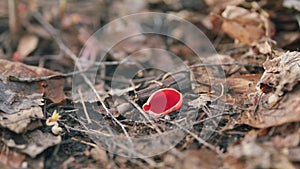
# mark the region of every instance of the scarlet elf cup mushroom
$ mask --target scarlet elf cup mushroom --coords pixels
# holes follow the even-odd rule
[[[169,114],[174,111],[179,110],[182,105],[182,94],[178,91],[172,88],[165,88],[157,91],[152,94],[151,95],[143,106],[143,110],[148,113],[150,113],[153,115],[158,116],[162,114],[166,115]]]

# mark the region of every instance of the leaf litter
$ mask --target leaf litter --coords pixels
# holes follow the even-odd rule
[[[1,157],[0,164],[9,168],[132,168],[294,168],[299,167],[299,141],[299,97],[300,88],[298,83],[300,78],[299,67],[299,14],[296,2],[287,0],[275,2],[266,0],[258,1],[231,0],[227,1],[206,0],[202,3],[189,1],[162,1],[144,0],[138,3],[115,1],[109,3],[97,1],[85,2],[69,1],[58,5],[53,2],[22,1],[19,5],[23,20],[24,31],[17,45],[9,44],[5,34],[1,34],[0,58],[0,109]],[[195,62],[193,51],[176,40],[160,36],[144,35],[126,39],[112,48],[102,64],[95,59],[98,53],[108,45],[110,41],[98,46],[97,42],[88,44],[83,52],[84,66],[99,64],[101,68],[99,72],[100,80],[96,81],[95,88],[101,96],[97,98],[91,97],[94,93],[87,93],[81,90],[83,96],[70,97],[71,75],[82,72],[72,72],[78,51],[92,33],[101,25],[121,16],[142,11],[162,11],[179,16],[193,23],[203,31],[213,43],[219,54],[205,59],[213,61],[217,57],[221,60],[220,65],[211,65]],[[115,135],[123,137],[113,146],[121,152],[127,145],[128,137],[137,138],[149,135],[154,136],[160,132],[171,130],[178,127],[179,136],[186,133],[175,147],[168,151],[151,157],[126,158],[106,151],[104,146],[91,137],[96,133],[104,137]],[[182,59],[190,68],[194,76],[179,69],[174,75],[156,70],[140,70],[132,80],[125,76],[119,79],[120,83],[130,81],[131,86],[122,90],[110,89],[110,83],[116,66],[122,67],[122,71],[141,69],[135,62],[142,62],[150,65],[163,64],[173,65],[170,60],[159,59],[155,62],[151,62],[151,52],[136,52],[146,47],[153,47],[171,51]],[[149,118],[140,110],[141,106],[154,91],[167,87],[178,89],[178,85],[184,86],[184,91],[194,91],[184,95],[183,114],[175,111],[167,117],[157,119]],[[54,111],[58,111],[61,116],[56,123],[64,132],[58,136],[51,134],[51,127],[44,124]],[[199,44],[198,40],[188,35],[180,27],[170,30],[173,36],[187,41],[191,44]],[[108,39],[117,39],[127,33],[123,29],[128,23],[117,24]],[[207,69],[218,72],[220,68],[225,72],[227,83],[222,83],[218,76],[208,79]],[[179,121],[187,115],[195,118],[186,129]],[[130,63],[121,63],[122,59],[135,53]],[[222,107],[215,102],[225,105],[223,113],[213,114]],[[133,22],[131,32],[140,33]],[[116,130],[112,133],[106,130],[107,124]],[[209,133],[213,133],[207,140],[201,138]],[[213,86],[209,85],[211,80],[219,82]],[[4,16],[8,16],[7,10],[2,10]],[[22,62],[10,62],[1,58]],[[40,13],[34,10],[38,8],[42,9]],[[283,6],[294,9],[286,10]],[[124,4],[133,4],[128,6],[124,8]],[[174,82],[179,79],[179,85]],[[100,122],[94,119],[104,119]],[[221,121],[216,125],[216,119]],[[155,150],[147,149],[150,153]],[[28,65],[40,65],[38,67]]]
[[[275,58],[271,60],[267,60],[264,64],[265,71],[257,85],[258,90],[255,96],[261,95],[261,101],[257,104],[258,108],[253,114],[253,111],[250,111],[243,120],[245,123],[254,127],[263,128],[279,125],[290,122],[299,122],[300,118],[299,103],[299,86],[300,68],[299,70],[300,52],[288,52],[283,55],[279,57]]]

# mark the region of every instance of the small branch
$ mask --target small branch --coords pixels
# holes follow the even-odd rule
[[[104,137],[111,137],[113,136],[106,133],[103,133],[99,131],[88,129],[84,130],[86,129],[81,129],[75,128],[63,123],[62,125],[67,129],[73,131],[80,132],[93,135],[94,134],[100,135]]]
[[[200,124],[206,121],[211,120],[215,118],[222,117],[220,116],[233,115],[230,113],[221,113],[223,114],[219,114],[212,116],[209,117],[201,120],[193,123],[193,125]]]
[[[151,125],[153,129],[154,128],[157,132],[157,133],[162,134],[161,130],[153,123],[145,112],[141,109],[139,105],[133,101],[127,98],[126,97],[127,101],[128,101],[143,115]]]
[[[19,36],[21,32],[21,27],[18,7],[19,1],[17,0],[8,0],[9,12],[9,27],[10,33],[12,37],[14,43],[15,43]]]
[[[87,70],[83,70],[81,71],[77,71],[69,73],[63,74],[52,75],[48,76],[38,77],[37,78],[31,77],[20,77],[10,76],[9,75],[8,80],[18,82],[27,82],[27,83],[43,81],[54,79],[58,79],[67,77],[75,75],[81,73],[85,72]]]
[[[72,137],[71,140],[80,142],[80,143],[88,145],[92,147],[97,147],[97,145],[93,143],[89,142],[79,139],[78,139],[74,137]]]
[[[87,111],[86,105],[85,105],[82,94],[81,89],[80,87],[78,90],[78,92],[80,96],[80,100],[83,107],[84,113],[86,117],[88,124],[91,124],[92,122]]]
[[[262,97],[264,93],[262,92],[261,92],[258,97],[258,100],[255,106],[255,108],[253,112],[255,120],[256,119],[258,114],[257,115],[258,108],[259,110],[259,105],[261,101]]]
[[[254,64],[245,64],[237,62],[233,62],[231,63],[212,64],[205,64],[201,63],[188,66],[191,68],[204,67],[222,66],[237,66],[235,65],[239,66],[243,66],[254,67],[262,67],[262,65]]]

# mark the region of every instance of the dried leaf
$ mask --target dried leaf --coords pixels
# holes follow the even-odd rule
[[[227,152],[224,157],[224,162],[222,167],[220,168],[225,169],[229,168],[233,169],[246,168],[250,169],[261,168],[269,168],[280,169],[284,168],[289,169],[295,169],[295,168],[291,162],[287,159],[286,155],[281,152],[273,147],[273,146],[268,145],[264,145],[256,141],[256,135],[249,133],[251,134],[247,135],[241,143],[237,145],[229,147]]]
[[[28,109],[22,110],[20,112],[12,114],[8,114],[0,113],[0,126],[7,128],[10,130],[15,132],[16,133],[22,133],[28,130],[41,126],[41,124],[39,121],[35,121],[34,118],[38,118],[39,119],[44,117],[43,114],[42,109],[39,107],[33,107]],[[36,122],[35,126],[33,122],[34,121]]]
[[[262,39],[264,40],[260,40],[259,42],[254,42],[253,45],[257,48],[259,52],[263,54],[267,54],[272,52],[271,43],[271,41],[266,40]]]
[[[300,11],[300,2],[297,0],[284,0],[283,5],[285,7],[289,8],[293,8],[299,11]]]
[[[6,85],[2,83],[0,83],[0,109],[2,111],[9,114],[15,113],[25,109],[29,109],[31,107],[36,107],[43,104],[42,102],[43,100],[42,96],[44,95],[41,93],[37,93],[29,94],[29,93],[25,95],[21,91],[16,88],[18,86],[10,85]],[[13,91],[13,89],[16,89],[17,92]],[[17,94],[20,93],[19,95]]]
[[[244,44],[250,45],[254,42],[259,40],[264,34],[264,31],[256,26],[254,25],[240,25],[238,22],[234,21],[224,21],[223,25],[222,23],[222,28],[228,35],[234,39],[236,39],[240,42]]]
[[[287,52],[287,53],[277,58],[271,60],[267,60],[264,64],[265,71],[259,82],[258,81],[257,90],[258,90],[257,95],[261,93],[265,93],[261,99],[260,105],[256,112],[257,117],[255,117],[252,110],[244,115],[242,122],[251,126],[259,128],[266,128],[271,126],[275,126],[291,122],[300,122],[300,97],[299,99],[300,91],[300,87],[299,83],[300,79],[300,52]]]
[[[91,154],[92,158],[102,163],[106,163],[108,161],[108,157],[107,156],[106,151],[101,148],[97,147],[96,147],[91,150]]]
[[[264,11],[260,12],[260,13],[253,11],[248,10],[244,8],[235,6],[228,5],[222,13],[222,16],[225,20],[222,25],[222,29],[231,37],[239,42],[239,43],[257,47],[259,51],[264,54],[271,52],[270,47],[271,49],[270,43],[271,41],[269,40],[274,30],[272,23],[270,22],[268,14]]]
[[[293,161],[294,162],[300,162],[300,148],[299,147],[295,148],[289,149],[288,156],[289,160]]]
[[[244,8],[235,6],[228,5],[222,13],[222,17],[223,17],[227,20],[233,20],[237,22],[242,25],[250,24],[253,25],[257,25],[262,22],[259,17],[259,13],[255,12],[251,12],[248,10]]]
[[[283,55],[274,59],[270,60],[268,60],[263,64],[265,71],[259,82],[258,81],[257,89],[260,90],[262,86],[266,86],[270,88],[272,88],[276,90],[274,94],[281,96],[287,91],[291,91],[296,84],[300,81],[300,52],[288,52]]]
[[[33,158],[35,158],[35,157],[46,149],[61,142],[61,136],[54,136],[53,134],[49,133],[43,133],[42,131],[38,130],[34,130],[22,135],[12,135],[14,134],[8,132],[4,132],[2,133],[4,137],[1,138],[4,143],[9,147],[13,147],[26,154]]]
[[[26,34],[22,36],[19,42],[17,49],[20,53],[22,57],[25,57],[29,55],[29,54],[35,50],[38,44],[38,37],[35,35],[30,34]]]
[[[281,125],[285,123],[294,122],[299,122],[300,120],[300,99],[299,97],[300,93],[300,89],[298,86],[294,91],[290,93],[281,100],[275,108],[268,108],[261,106],[259,108],[256,113],[258,117],[254,117],[253,111],[248,112],[242,119],[242,123],[258,128],[266,128],[268,127]],[[263,98],[262,103],[264,100]]]
[[[249,94],[255,92],[255,85],[258,81],[261,75],[262,74],[249,74],[245,75],[241,75],[227,78],[226,81],[226,83],[231,91],[232,89],[234,93],[245,94]]]
[[[205,3],[211,7],[219,9],[223,9],[227,6],[232,5],[238,5],[243,2],[245,1],[243,0],[205,0]]]
[[[15,62],[11,62],[6,60],[0,60],[0,110],[4,112],[9,114],[18,112],[21,110],[27,109],[33,106],[38,106],[42,98],[43,100],[42,93],[47,98],[48,98],[55,103],[59,103],[65,99],[65,95],[63,91],[63,79],[56,79],[44,81],[36,82],[18,82],[10,80],[10,78],[37,78],[45,76],[54,75],[59,75],[59,73],[49,70],[42,68],[32,66],[28,66],[24,64]]]
[[[292,134],[285,136],[287,137],[276,136],[273,138],[272,139],[273,142],[277,148],[286,148],[297,147],[300,142],[300,131],[298,132],[296,132]]]
[[[21,166],[24,161],[26,157],[24,154],[19,153],[12,149],[9,149],[7,146],[3,145],[2,144],[4,143],[1,143],[2,147],[1,145],[0,162],[1,169],[11,169],[22,168]]]
[[[213,169],[217,167],[218,166],[217,157],[216,153],[213,152],[205,149],[200,149],[202,150],[190,150],[185,152],[185,158],[182,163],[181,163],[175,168],[182,169],[180,168],[197,169],[202,168],[209,169]]]
[[[184,153],[178,152],[180,154],[176,154],[170,153],[166,154],[164,158],[164,163],[165,167],[163,168],[171,168],[180,169],[184,168],[191,169],[197,169],[201,168],[210,169],[217,168],[218,164],[217,160],[218,161],[216,153],[206,149],[202,149],[198,150],[186,150]]]
[[[207,102],[212,100],[214,99],[210,97],[206,94],[200,94],[199,97],[194,100],[193,100],[189,102],[188,101],[188,105],[193,107],[196,108],[201,108],[207,104]]]
[[[181,159],[176,159],[176,158],[171,156],[171,155],[166,156],[165,161],[167,165],[173,167],[171,168],[179,169],[183,168],[194,169],[202,168],[209,169],[217,168],[218,164],[217,156],[214,152],[204,149],[200,149],[202,150],[188,150],[184,152],[180,158]]]

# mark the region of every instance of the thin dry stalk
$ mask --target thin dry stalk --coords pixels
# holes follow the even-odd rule
[[[17,40],[21,32],[21,28],[20,19],[19,15],[18,8],[19,1],[17,0],[8,0],[9,12],[9,27],[10,33],[14,42]]]
[[[154,124],[148,116],[139,106],[140,105],[138,105],[133,101],[129,99],[127,99],[138,111],[139,109],[139,112],[143,115],[146,120],[147,118],[147,120],[151,125],[152,127],[150,128],[154,128],[157,132],[158,134],[162,134],[161,130]]]
[[[83,107],[84,113],[86,117],[88,124],[91,124],[92,122],[87,111],[86,105],[85,105],[82,94],[81,89],[80,87],[78,90],[78,92],[80,96],[80,100]]]

